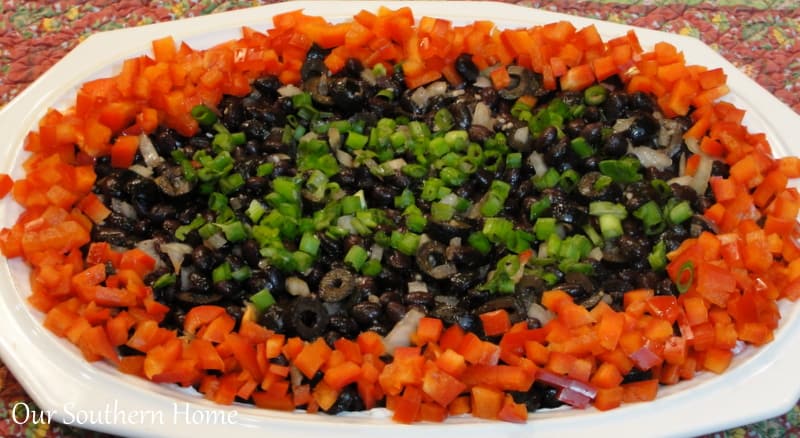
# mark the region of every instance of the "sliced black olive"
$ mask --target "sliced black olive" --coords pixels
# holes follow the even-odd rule
[[[421,271],[434,278],[441,280],[449,277],[457,272],[456,267],[448,262],[446,256],[446,246],[436,240],[431,240],[419,246],[416,255],[417,264]]]
[[[345,111],[351,112],[358,111],[363,105],[366,100],[365,93],[362,82],[348,77],[335,79],[330,85],[329,94],[336,106]]]
[[[154,180],[159,189],[166,195],[174,197],[184,195],[190,192],[194,186],[194,184],[186,179],[183,174],[183,169],[179,166],[169,166],[158,176]]]
[[[518,66],[509,66],[507,69],[509,75],[511,79],[511,84],[506,88],[499,90],[498,94],[505,99],[513,100],[538,89],[539,85],[534,77],[533,72],[528,69]]]
[[[306,54],[306,59],[301,68],[301,77],[304,82],[316,76],[323,76],[328,70],[324,63],[324,59],[330,51],[322,48],[316,44],[313,44]]]
[[[257,79],[252,83],[253,87],[264,97],[271,99],[275,99],[278,95],[277,91],[282,85],[277,77],[273,75],[268,75]]]
[[[472,227],[468,223],[455,219],[451,219],[450,221],[444,222],[429,220],[424,231],[432,238],[442,242],[447,242],[456,237],[466,239],[472,231]]]
[[[315,299],[310,297],[299,297],[294,302],[290,316],[291,324],[298,336],[305,340],[312,340],[322,335],[325,331],[329,323],[329,315],[322,303]]]
[[[303,88],[310,93],[313,100],[320,104],[328,106],[332,105],[334,101],[330,94],[330,89],[331,83],[326,75],[318,75],[306,80],[304,83]]]
[[[353,274],[347,270],[342,268],[337,268],[329,271],[323,276],[319,283],[319,293],[322,300],[328,302],[337,302],[342,300],[348,296],[353,291],[355,283]]]
[[[187,290],[185,291],[181,291],[176,294],[176,297],[178,300],[188,304],[195,305],[203,305],[208,304],[215,303],[223,299],[223,294],[215,293],[208,294],[206,293],[200,293],[196,291]]]
[[[258,320],[260,324],[269,329],[279,333],[286,333],[288,326],[288,320],[287,313],[283,306],[279,304],[273,304],[272,306],[268,307]]]

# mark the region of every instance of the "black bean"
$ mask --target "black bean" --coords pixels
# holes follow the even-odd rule
[[[362,302],[355,305],[350,309],[349,313],[355,321],[363,327],[367,327],[376,323],[380,317],[382,312],[380,304],[367,301],[368,302]]]
[[[660,124],[651,114],[643,113],[636,117],[629,127],[628,131],[628,137],[634,145],[644,145],[650,143],[658,132],[660,128]]]
[[[277,91],[282,85],[278,78],[272,74],[268,76],[261,77],[252,82],[253,87],[261,93],[265,97],[271,98],[273,99],[277,97]]]
[[[417,291],[415,292],[411,292],[405,295],[404,299],[404,303],[408,305],[415,305],[423,307],[427,307],[431,306],[434,302],[434,298],[432,294],[428,292]]]
[[[466,82],[470,83],[475,82],[479,74],[479,69],[472,60],[471,56],[467,54],[460,54],[456,59],[455,66],[456,70],[459,74]]]
[[[156,204],[149,210],[148,214],[148,218],[156,224],[163,223],[166,219],[174,217],[176,214],[176,210],[174,206],[169,204]]]
[[[376,207],[392,207],[394,204],[394,197],[399,194],[396,190],[384,184],[378,184],[373,186],[372,186],[369,192],[369,205]]]
[[[608,120],[614,120],[625,117],[627,113],[628,103],[627,95],[623,92],[613,91],[608,96],[602,106],[603,113]]]
[[[353,337],[357,335],[359,331],[359,327],[353,318],[348,315],[340,314],[335,314],[330,316],[328,327],[339,332],[348,337]]]
[[[209,271],[214,268],[217,264],[217,260],[213,252],[209,249],[203,245],[199,245],[194,247],[191,254],[191,257],[193,264],[203,271]]]
[[[586,123],[583,119],[577,118],[571,120],[567,122],[564,128],[564,131],[569,137],[574,138],[580,136],[582,132],[586,125]]]
[[[603,128],[602,123],[598,122],[592,122],[584,125],[580,131],[579,136],[583,137],[590,145],[595,146],[599,145],[602,139],[602,132]]]
[[[395,301],[391,301],[386,305],[384,309],[384,313],[388,319],[392,324],[396,323],[404,317],[406,313],[406,306],[399,302]]]
[[[610,158],[618,158],[623,156],[628,151],[628,140],[625,132],[619,132],[610,135],[605,141],[601,149],[602,154]]]

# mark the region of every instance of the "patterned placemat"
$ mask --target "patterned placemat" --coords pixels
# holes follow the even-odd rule
[[[557,0],[553,1],[507,1],[521,5],[617,22],[692,36],[702,40],[793,109],[800,114],[800,14],[796,0],[725,0],[711,1],[689,0],[593,0],[587,1]],[[0,2],[0,107],[11,100],[83,39],[96,32],[214,13],[274,2],[264,1],[160,0],[36,1],[7,0]],[[92,437],[105,435],[55,423],[43,422],[34,403],[4,365],[0,362],[0,437]],[[776,438],[800,436],[800,403],[783,416],[711,435],[716,438],[729,437]]]

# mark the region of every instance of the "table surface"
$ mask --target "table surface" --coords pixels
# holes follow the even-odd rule
[[[702,40],[794,110],[800,114],[800,13],[796,0],[616,0],[556,0],[552,1],[507,1],[521,5],[628,24],[692,36]],[[270,1],[156,0],[36,1],[0,0],[0,107],[11,100],[84,38],[96,32],[214,13],[274,2]],[[0,361],[0,436],[103,436],[96,433],[56,424],[28,423],[20,425],[13,422],[9,409],[19,402],[34,403]],[[779,437],[800,436],[800,402],[783,416],[709,435],[715,437]]]

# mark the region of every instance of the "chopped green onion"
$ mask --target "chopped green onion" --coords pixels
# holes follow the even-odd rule
[[[250,296],[250,300],[256,308],[257,312],[264,312],[268,308],[273,305],[276,301],[272,294],[270,293],[269,289],[265,288]]]
[[[404,174],[412,178],[418,179],[424,177],[428,171],[426,167],[418,164],[406,164],[401,170]]]
[[[175,232],[175,237],[180,241],[185,240],[188,234],[204,225],[206,221],[202,216],[198,215],[188,224],[179,226]]]
[[[162,288],[176,283],[177,277],[174,273],[165,273],[153,282],[152,287],[156,289]]]
[[[576,187],[581,177],[579,173],[573,169],[567,169],[560,175],[558,184],[564,191],[569,192]]]
[[[640,180],[644,177],[638,172],[640,165],[639,161],[634,158],[622,158],[617,160],[604,160],[599,162],[598,166],[601,173],[610,177],[615,181],[621,183],[632,183]]]
[[[618,217],[620,219],[625,219],[627,216],[627,211],[624,205],[607,201],[594,201],[589,203],[589,214],[594,216],[611,215]]]
[[[230,242],[238,242],[247,239],[247,231],[241,221],[235,221],[230,223],[224,224],[216,224],[222,231],[225,235],[226,240]]]
[[[320,240],[314,233],[310,232],[305,232],[302,237],[299,244],[298,248],[303,251],[313,256],[317,256],[320,245]]]
[[[503,210],[504,202],[501,198],[494,193],[489,192],[484,200],[484,201],[480,207],[480,212],[482,216],[487,217],[495,216]]]
[[[507,154],[506,159],[506,166],[509,168],[519,169],[522,165],[522,154],[518,152]]]
[[[192,108],[191,112],[191,116],[201,125],[206,127],[211,126],[217,121],[217,117],[213,111],[205,105],[201,104]]]
[[[616,238],[623,234],[623,230],[621,220],[619,216],[615,214],[601,214],[598,219],[601,233],[604,238],[608,240]]]
[[[570,146],[575,153],[582,159],[586,159],[594,154],[594,149],[587,141],[584,137],[576,137],[570,141]]]
[[[212,271],[212,282],[217,283],[228,280],[232,279],[232,270],[230,265],[227,261],[215,267]]]
[[[351,149],[356,150],[362,149],[366,146],[369,139],[366,135],[361,134],[357,132],[351,131],[347,135],[345,142],[345,146]]]
[[[454,120],[451,112],[446,108],[441,108],[435,113],[433,122],[435,131],[445,132],[450,130],[453,125]]]
[[[472,232],[468,237],[468,243],[482,254],[485,255],[489,253],[491,249],[491,243],[484,233],[480,232]]]
[[[648,261],[651,267],[654,271],[658,271],[662,270],[666,267],[667,263],[666,252],[666,248],[665,244],[663,240],[659,240],[659,241],[653,248],[648,256]]]
[[[440,202],[433,202],[430,207],[431,211],[431,217],[434,221],[441,222],[445,222],[451,220],[455,212],[454,206]]]
[[[210,193],[208,204],[209,209],[215,212],[219,212],[228,205],[228,198],[221,193],[217,192]]]
[[[367,250],[362,247],[358,245],[353,245],[349,250],[345,256],[344,261],[346,264],[350,266],[357,271],[361,269],[361,268],[367,260],[369,256]]]
[[[513,232],[513,224],[509,219],[494,217],[490,217],[485,220],[482,232],[491,241],[497,243],[502,243],[508,240]]]
[[[416,253],[420,240],[420,235],[413,233],[402,233],[394,230],[391,234],[390,243],[393,248],[396,249],[402,253],[408,255],[413,255]]]
[[[413,192],[409,189],[405,188],[402,193],[394,198],[394,206],[400,209],[404,209],[414,204],[415,200]]]
[[[675,224],[679,224],[689,219],[692,215],[693,211],[689,202],[687,201],[682,201],[671,207],[667,214],[669,219],[671,223]]]
[[[379,261],[374,259],[368,259],[361,268],[361,272],[363,275],[373,277],[378,275],[382,271],[382,267]]]
[[[545,241],[551,235],[555,234],[557,229],[557,223],[555,218],[549,217],[539,217],[534,224],[533,230],[536,236],[537,240],[541,241]]]
[[[531,204],[530,209],[530,214],[529,216],[531,220],[535,220],[547,211],[551,206],[551,202],[549,198],[544,197]]]
[[[635,211],[633,212],[633,216],[641,220],[645,230],[645,234],[650,235],[660,233],[666,225],[663,219],[660,208],[656,202],[651,200],[641,206]]]
[[[367,207],[365,196],[363,190],[360,190],[353,195],[344,197],[341,201],[342,213],[346,215],[354,214],[355,212],[365,210]]]
[[[602,104],[605,100],[609,91],[604,86],[597,84],[584,89],[584,100],[586,104],[594,106]]]
[[[238,282],[244,281],[250,278],[252,272],[249,266],[245,265],[231,272],[231,278]]]
[[[260,177],[263,177],[272,174],[272,173],[274,169],[274,164],[272,163],[262,163],[257,167],[256,171],[256,175]]]
[[[555,187],[559,183],[560,179],[560,175],[558,171],[551,167],[547,169],[544,175],[538,175],[533,178],[533,183],[536,188],[540,190]]]

